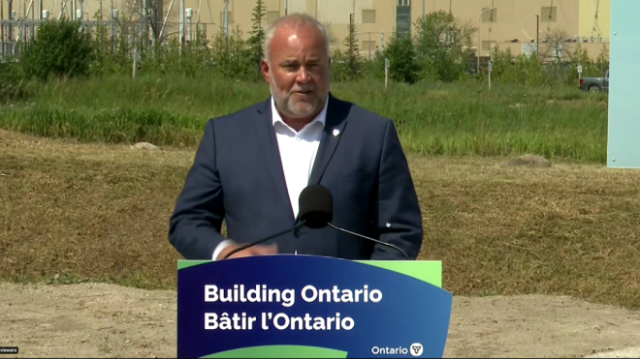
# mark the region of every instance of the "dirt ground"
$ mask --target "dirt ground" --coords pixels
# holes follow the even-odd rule
[[[0,317],[2,321],[0,332],[0,345],[20,347],[19,357],[176,357],[176,314],[175,291],[150,291],[105,284],[82,284],[62,286],[36,285],[21,285],[2,283],[0,287]],[[525,296],[497,297],[455,297],[449,336],[445,357],[580,357],[601,352],[603,357],[611,350],[620,350],[640,344],[640,313],[608,306],[590,304],[565,297]],[[627,358],[639,354],[629,350]]]
[[[416,157],[410,158],[419,196],[424,207],[425,243],[421,259],[438,259],[447,264],[443,276],[446,289],[461,296],[455,296],[446,357],[640,357],[640,312],[558,296],[477,296],[485,294],[549,293],[566,295],[638,309],[640,290],[638,219],[640,215],[640,171],[609,170],[600,165],[555,164],[548,168],[495,166],[505,158],[467,158],[457,159]],[[166,239],[166,223],[193,157],[193,150],[140,151],[124,146],[70,143],[0,132],[0,280],[47,280],[58,274],[70,281],[103,278],[147,288],[163,285],[170,288],[175,280],[175,252]],[[19,346],[19,357],[176,357],[176,313],[175,292],[145,290],[105,284],[44,285],[19,285],[0,283],[0,346]]]

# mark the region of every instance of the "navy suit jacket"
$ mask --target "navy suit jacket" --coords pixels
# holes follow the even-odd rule
[[[180,194],[169,222],[169,241],[185,259],[210,259],[217,245],[224,239],[220,233],[222,222],[226,221],[228,238],[242,244],[262,239],[293,227],[296,223],[287,191],[271,116],[270,99],[234,113],[209,120]],[[353,104],[336,98],[330,94],[325,125],[309,183],[323,185],[332,193],[334,205],[333,225],[398,246],[412,259],[417,258],[423,239],[422,216],[410,172],[393,122]],[[404,256],[396,250],[356,236],[338,231],[328,226],[321,229],[306,228],[274,239],[263,244],[277,243],[280,253],[292,254],[296,246],[298,253],[356,260],[403,260]],[[335,129],[340,130],[337,137],[332,134]]]

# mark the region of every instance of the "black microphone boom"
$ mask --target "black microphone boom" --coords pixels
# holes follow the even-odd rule
[[[268,237],[236,248],[228,253],[224,258],[225,259],[238,252],[280,236],[297,230],[305,226],[309,228],[316,229],[322,228],[328,225],[336,230],[360,237],[374,242],[378,244],[392,248],[398,251],[408,260],[410,260],[409,256],[400,248],[394,245],[372,238],[340,228],[331,223],[333,216],[333,200],[332,195],[326,187],[319,185],[310,185],[301,192],[299,198],[299,212],[296,223],[294,227]]]
[[[315,229],[325,227],[328,222],[332,220],[333,205],[331,193],[325,187],[317,185],[310,185],[303,190],[299,196],[299,210],[298,221],[294,227],[275,234],[268,237],[236,248],[228,253],[223,259],[227,259],[232,255],[238,252],[280,236],[284,235],[299,229],[304,226]]]
[[[275,234],[260,240],[238,247],[235,249],[229,252],[223,259],[227,259],[232,255],[236,253],[254,246],[260,244],[277,237],[294,231],[304,226],[306,224],[303,222],[297,224],[292,228],[286,230]]]
[[[306,226],[312,228],[321,228],[327,225],[339,231],[354,235],[394,249],[398,251],[408,260],[410,260],[409,256],[400,248],[389,243],[384,242],[353,232],[340,228],[331,223],[333,215],[333,200],[331,192],[325,187],[320,185],[311,185],[304,189],[300,196],[300,204],[299,219],[307,222]]]
[[[386,246],[394,249],[400,252],[404,256],[406,260],[410,260],[409,256],[400,248],[392,244],[381,241],[353,232],[340,228],[336,226],[331,223],[328,223],[329,226],[339,231],[354,235],[365,239],[370,240],[378,244]]]

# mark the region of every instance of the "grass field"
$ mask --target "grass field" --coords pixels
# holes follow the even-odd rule
[[[393,84],[385,91],[382,83],[364,82],[353,84],[338,83],[331,88],[335,95],[396,120],[405,148],[415,153],[434,155],[445,154],[454,156],[471,154],[493,156],[532,153],[554,159],[561,158],[584,162],[604,163],[606,159],[607,95],[583,93],[574,88],[560,86],[547,88],[494,84],[491,91],[477,81],[441,85],[430,82],[412,86]],[[81,80],[44,85],[34,84],[28,87],[29,96],[26,100],[6,106],[0,119],[0,128],[51,137],[76,138],[87,142],[130,143],[145,141],[163,146],[190,147],[198,142],[205,122],[208,118],[226,114],[267,98],[269,89],[263,84],[249,84],[201,76],[191,79],[167,76],[163,77],[150,76],[135,78],[111,76],[103,79]]]
[[[605,169],[607,114],[607,95],[582,94],[571,88],[533,88],[495,85],[491,92],[475,83],[442,85],[392,86],[385,92],[379,83],[335,84],[333,94],[397,120],[403,142],[409,152],[410,162],[425,217],[425,242],[421,258],[444,260],[444,286],[456,295],[538,294],[565,294],[588,300],[640,308],[640,274],[634,268],[640,257],[637,223],[640,217],[639,172]],[[267,98],[266,86],[209,80],[147,77],[135,79],[117,78],[28,86],[29,98],[4,105],[0,120],[0,210],[0,279],[20,282],[38,280],[60,283],[100,280],[149,288],[174,287],[176,253],[167,241],[167,222],[206,120]],[[552,168],[505,167],[497,165],[522,153],[540,154],[555,161]],[[162,151],[130,150],[129,144],[146,140],[162,147]]]
[[[527,294],[565,294],[597,302],[616,304],[634,308],[640,307],[640,274],[635,269],[640,257],[637,225],[640,216],[639,173],[635,171],[609,170],[594,164],[555,163],[553,168],[498,167],[504,158],[457,157],[410,155],[410,161],[424,213],[425,241],[421,258],[444,260],[444,286],[456,295]],[[104,280],[147,288],[166,288],[175,285],[175,260],[179,258],[167,240],[167,220],[193,155],[193,149],[166,149],[162,151],[141,151],[120,145],[84,144],[38,138],[2,131],[0,135],[0,198],[0,253],[0,279],[15,281],[44,280],[48,282],[67,283],[89,280]]]

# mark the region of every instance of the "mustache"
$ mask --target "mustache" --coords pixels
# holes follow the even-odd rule
[[[316,90],[313,88],[301,88],[299,89],[293,89],[289,91],[289,95],[290,94],[301,92],[313,92]]]

